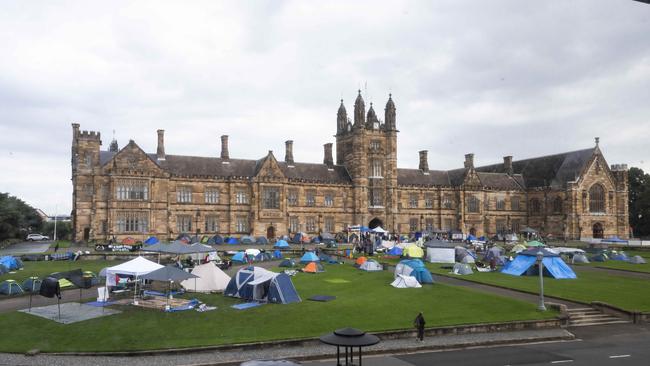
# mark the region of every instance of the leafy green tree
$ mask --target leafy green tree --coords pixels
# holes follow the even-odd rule
[[[650,174],[645,173],[642,169],[633,167],[628,170],[629,190],[629,206],[630,224],[636,237],[646,237],[650,236]]]
[[[58,221],[56,224],[56,230],[57,234],[56,236],[57,240],[68,240],[71,238],[71,234],[72,230],[70,221]],[[43,225],[42,232],[43,234],[48,236],[52,239],[54,239],[54,221],[49,221],[51,222],[47,222]]]
[[[7,193],[0,193],[0,240],[15,238],[25,238],[28,233],[40,231],[43,222],[35,209],[16,197],[11,196]]]

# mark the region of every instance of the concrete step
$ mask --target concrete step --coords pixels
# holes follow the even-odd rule
[[[618,317],[606,314],[598,313],[600,314],[580,315],[571,315],[570,318],[572,320],[597,319],[601,319],[612,318],[619,319]]]
[[[603,317],[599,318],[574,319],[570,319],[570,324],[594,323],[600,322],[617,321],[627,321],[622,319],[614,317]]]
[[[595,309],[587,307],[588,308],[568,308],[567,311],[571,313],[572,312],[590,311],[596,311]]]

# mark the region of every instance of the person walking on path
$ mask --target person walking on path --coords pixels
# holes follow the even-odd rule
[[[413,323],[418,332],[417,337],[418,342],[423,342],[424,334],[424,328],[426,323],[424,318],[422,312],[419,312]]]

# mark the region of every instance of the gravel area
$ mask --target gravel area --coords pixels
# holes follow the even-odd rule
[[[50,365],[57,366],[94,365],[98,366],[123,364],[143,366],[201,365],[237,364],[244,361],[256,359],[329,359],[336,356],[336,351],[335,347],[323,345],[316,340],[300,347],[288,347],[260,348],[253,350],[237,350],[215,351],[130,357],[92,356],[73,356],[40,354],[33,356],[28,356],[20,354],[0,354],[0,365]],[[364,349],[364,354],[375,353],[406,353],[429,349],[459,348],[482,345],[514,343],[526,343],[540,341],[571,339],[574,335],[563,329],[544,329],[520,331],[428,337],[422,342],[417,342],[414,338],[383,341],[376,345]]]

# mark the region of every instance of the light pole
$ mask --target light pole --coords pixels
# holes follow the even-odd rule
[[[544,304],[544,298],[543,277],[543,258],[544,256],[541,250],[539,251],[538,251],[536,255],[536,259],[538,266],[539,275],[540,287],[540,298],[538,308],[539,311],[545,311],[547,310]]]

